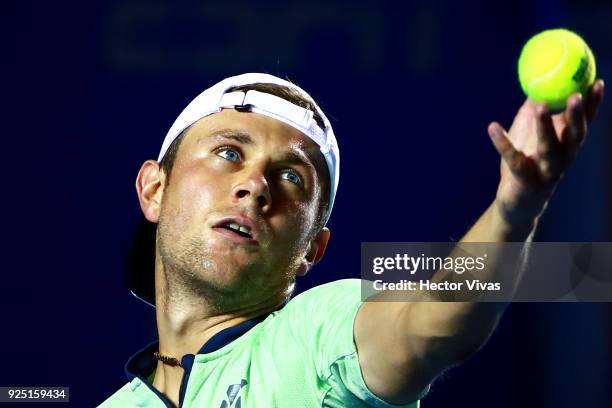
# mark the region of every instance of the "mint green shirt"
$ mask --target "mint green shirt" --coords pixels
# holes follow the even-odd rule
[[[324,284],[296,296],[283,307],[250,327],[230,342],[211,352],[202,352],[184,357],[182,361],[186,371],[181,392],[181,407],[224,408],[287,408],[398,407],[387,403],[370,392],[363,380],[353,336],[353,324],[361,302],[361,280],[347,279]],[[140,373],[99,406],[104,408],[121,407],[168,407],[170,403],[148,382],[156,363],[151,354],[157,347],[153,344],[136,356],[145,363]],[[418,401],[403,407],[418,408]]]

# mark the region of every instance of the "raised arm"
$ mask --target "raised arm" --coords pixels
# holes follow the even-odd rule
[[[394,294],[384,292],[376,296],[387,301],[367,302],[360,308],[355,322],[354,333],[361,369],[365,382],[372,392],[391,403],[401,404],[416,400],[442,371],[461,362],[479,350],[485,343],[498,323],[505,306],[499,303],[471,302],[408,302],[392,301]],[[537,105],[528,100],[520,108],[509,131],[496,122],[489,124],[488,133],[501,158],[499,187],[493,202],[463,238],[461,242],[495,242],[524,241],[531,238],[539,219],[563,174],[573,162],[585,138],[588,123],[592,120],[603,97],[604,83],[598,79],[585,100],[578,94],[569,97],[566,111],[553,115],[542,105]],[[495,259],[489,258],[487,262],[489,278],[496,274]]]

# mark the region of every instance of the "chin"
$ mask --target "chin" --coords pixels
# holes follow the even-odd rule
[[[199,270],[200,279],[216,289],[223,292],[238,289],[253,280],[253,274],[248,262],[239,262],[235,259],[228,259],[224,257],[213,261],[205,261],[205,267]]]

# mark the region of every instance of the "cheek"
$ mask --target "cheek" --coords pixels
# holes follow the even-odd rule
[[[176,218],[176,222],[180,224],[186,229],[192,227],[194,223],[198,224],[198,219],[203,223],[205,214],[221,202],[222,196],[227,194],[223,186],[218,179],[214,180],[202,174],[198,174],[188,177],[183,177],[180,182],[173,183],[173,179],[170,185],[167,202],[168,212],[171,212]]]
[[[287,212],[282,212],[287,215],[276,217],[270,222],[277,224],[274,229],[284,231],[282,239],[288,244],[292,246],[300,246],[307,240],[316,220],[316,206],[306,203],[295,203],[290,206]]]

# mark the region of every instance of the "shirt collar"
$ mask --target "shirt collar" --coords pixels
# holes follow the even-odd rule
[[[157,366],[157,361],[154,356],[154,352],[158,351],[159,347],[159,341],[154,341],[131,356],[128,360],[124,369],[129,382],[138,377],[145,383],[148,377]],[[221,348],[235,340],[244,334],[267,317],[264,315],[241,323],[237,325],[222,330],[210,338],[200,349],[197,354],[211,353]]]

